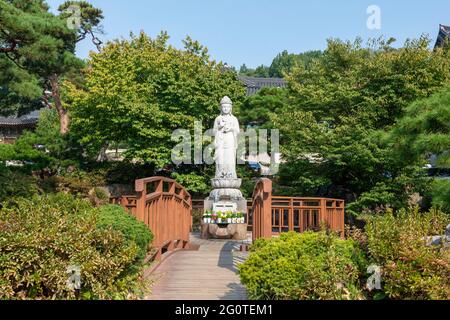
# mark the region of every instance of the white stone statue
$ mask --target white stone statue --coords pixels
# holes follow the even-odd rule
[[[237,179],[236,170],[236,153],[238,145],[238,136],[240,129],[238,119],[232,115],[232,100],[226,96],[220,101],[221,109],[221,115],[216,118],[214,124],[214,131],[215,139],[214,143],[215,147],[215,154],[216,170],[215,179]]]

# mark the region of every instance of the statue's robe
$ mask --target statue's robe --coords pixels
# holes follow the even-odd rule
[[[217,117],[214,122],[215,148],[216,178],[229,178],[237,179],[236,170],[236,154],[238,143],[238,135],[240,130],[238,121],[236,117],[230,114],[228,115],[222,115]]]

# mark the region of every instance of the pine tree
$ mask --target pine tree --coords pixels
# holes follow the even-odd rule
[[[58,8],[60,14],[56,15],[49,11],[49,7],[44,0],[0,0],[0,67],[2,71],[0,75],[0,110],[3,114],[22,113],[42,107],[42,104],[57,110],[60,120],[60,130],[63,135],[69,130],[69,118],[68,111],[62,100],[61,82],[67,79],[78,79],[84,62],[75,56],[76,43],[91,35],[95,44],[100,45],[100,41],[96,38],[95,33],[101,31],[98,27],[103,17],[101,11],[85,1],[67,1]]]

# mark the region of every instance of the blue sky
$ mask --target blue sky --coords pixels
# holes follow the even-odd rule
[[[171,45],[182,47],[181,41],[187,35],[207,46],[213,59],[220,60],[237,67],[244,63],[251,68],[263,64],[269,65],[276,54],[284,50],[295,53],[326,48],[326,40],[330,37],[353,41],[358,35],[365,40],[378,36],[394,37],[398,40],[397,45],[401,45],[406,38],[416,38],[423,34],[428,34],[435,41],[439,24],[450,25],[450,0],[413,1],[409,0],[312,0],[308,1],[292,0],[142,0],[92,0],[88,1],[103,10],[105,17],[103,24],[106,34],[100,37],[105,41],[129,36],[130,32],[137,33],[142,30],[153,37],[163,30],[169,31]],[[377,5],[381,10],[381,30],[369,30],[366,25],[369,16],[366,12],[368,5]],[[77,54],[83,58],[87,58],[89,50],[95,49],[88,39],[77,46]],[[53,10],[65,0],[47,0]]]

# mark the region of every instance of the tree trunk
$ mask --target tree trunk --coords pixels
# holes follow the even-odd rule
[[[65,135],[69,130],[70,119],[69,117],[68,110],[65,108],[63,106],[60,95],[60,87],[58,75],[54,74],[50,79],[50,83],[52,91],[52,95],[54,102],[54,106],[56,109],[58,113],[60,121],[60,134]]]

